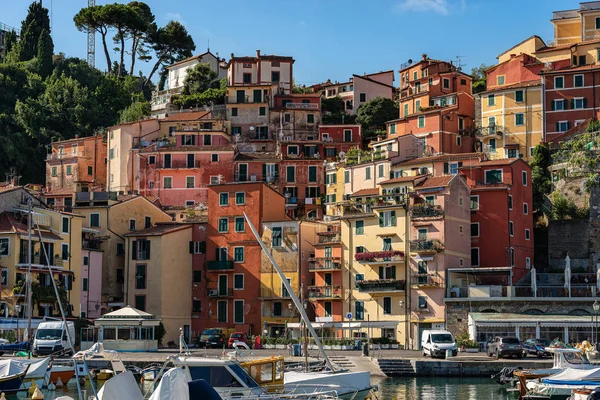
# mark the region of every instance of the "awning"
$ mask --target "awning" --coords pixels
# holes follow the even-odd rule
[[[42,239],[42,241],[47,242],[58,242],[63,240],[61,237],[51,232],[44,231],[40,231]],[[31,236],[33,241],[39,241],[40,235],[37,231],[32,231]],[[21,234],[20,237],[22,239],[28,239],[28,234]]]
[[[355,321],[351,322],[310,322],[314,328],[330,328],[343,329],[376,328],[396,328],[400,322],[398,321]],[[295,323],[287,323],[286,325],[288,329],[300,329],[302,324],[294,322]]]
[[[442,318],[430,317],[431,318],[415,319],[411,319],[411,322],[414,323],[444,323],[446,319]]]
[[[511,272],[512,268],[513,267],[475,267],[473,268],[449,268],[445,271],[450,272],[480,273],[499,272]]]
[[[47,273],[49,272],[47,266],[42,266],[39,264],[32,264],[31,271],[33,273]],[[56,267],[52,266],[51,269],[53,273],[74,274],[74,271],[68,270],[64,270],[61,268]],[[29,266],[25,265],[18,265],[17,268],[18,269],[22,271],[27,271]]]
[[[592,315],[578,315],[558,314],[554,315],[542,314],[528,314],[506,313],[469,313],[469,324],[474,324],[477,326],[494,326],[503,327],[508,325],[513,326],[532,326],[534,327],[538,325],[546,327],[593,327]]]
[[[121,327],[127,329],[140,326],[146,327],[151,326],[157,326],[160,324],[160,320],[133,319],[125,320],[119,320],[117,319],[113,320],[101,319],[94,320],[94,325],[98,327],[100,326],[105,327]]]

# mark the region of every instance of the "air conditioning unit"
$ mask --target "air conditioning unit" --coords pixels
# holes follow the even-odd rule
[[[326,222],[330,222],[332,219],[332,217],[328,215],[324,216],[323,217],[323,221]]]
[[[208,295],[210,297],[214,297],[218,296],[218,291],[213,289],[214,290],[209,290]]]
[[[284,138],[283,136],[283,141],[291,141],[292,139],[292,137],[290,136],[285,136]]]
[[[255,175],[251,175],[250,177],[250,181],[252,182],[256,182],[257,180],[257,176]]]

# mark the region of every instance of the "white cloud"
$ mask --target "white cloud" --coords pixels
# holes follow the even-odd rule
[[[182,17],[180,13],[172,13],[170,12],[166,14],[165,18],[168,20],[172,20],[177,21],[184,25],[186,24]]]
[[[403,12],[409,11],[420,12],[425,12],[429,11],[437,13],[443,15],[449,15],[449,7],[448,0],[402,0],[397,6],[397,10]]]

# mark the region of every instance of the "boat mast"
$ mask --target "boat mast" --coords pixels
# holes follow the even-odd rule
[[[32,276],[31,272],[32,262],[31,256],[32,239],[31,235],[33,218],[32,201],[31,197],[27,197],[28,209],[28,238],[27,257],[28,261],[27,278],[27,283],[26,287],[27,293],[27,308],[28,312],[27,329],[27,339],[29,343],[27,347],[29,351],[28,352],[28,358],[32,357],[31,356],[31,342],[30,338],[31,334],[32,316],[33,307],[32,306]]]
[[[320,339],[312,325],[301,302],[280,268],[266,247],[251,221],[245,212],[244,216],[251,230],[262,249],[279,275],[284,286],[288,292],[294,304],[298,310],[305,325],[313,337],[317,346],[327,365],[333,372],[335,369],[329,358],[324,350]]]

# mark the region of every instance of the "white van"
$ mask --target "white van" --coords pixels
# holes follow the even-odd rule
[[[45,321],[40,323],[36,331],[36,332],[33,344],[33,353],[36,355],[49,355],[66,349],[70,349],[69,341],[65,327],[65,322],[61,321]],[[70,337],[73,342],[75,341],[75,332],[74,323],[69,320],[66,324]]]
[[[457,348],[455,340],[453,336],[450,332],[443,330],[423,330],[422,335],[421,344],[423,356],[440,357],[445,357],[446,350],[451,350],[453,356],[457,356]]]

